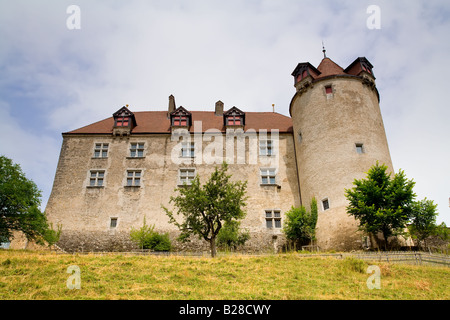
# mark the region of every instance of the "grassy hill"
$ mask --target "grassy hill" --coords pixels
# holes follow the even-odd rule
[[[341,260],[315,257],[303,258],[296,254],[287,254],[260,256],[228,256],[215,258],[203,257],[184,257],[132,256],[116,254],[104,255],[74,255],[24,251],[0,250],[0,300],[19,299],[202,299],[327,299],[450,299],[450,267],[434,267],[368,262],[349,258]],[[366,282],[370,275],[365,272],[370,264],[379,265],[381,272],[381,289],[368,289]],[[80,268],[81,289],[67,289],[67,280],[72,275],[67,273],[67,267],[75,265]]]

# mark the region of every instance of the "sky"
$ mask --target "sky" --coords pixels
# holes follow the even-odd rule
[[[325,45],[327,56],[344,68],[358,57],[365,57],[372,63],[380,98],[380,106],[395,172],[403,169],[407,177],[414,180],[417,199],[428,198],[438,204],[438,221],[450,225],[450,124],[448,81],[450,49],[450,2],[446,0],[421,1],[415,0],[378,1],[284,0],[149,0],[145,1],[91,0],[38,0],[0,0],[0,153],[20,164],[27,177],[35,182],[42,191],[42,210],[50,195],[62,141],[60,134],[109,117],[127,103],[132,111],[167,110],[169,95],[174,94],[177,106],[181,105],[189,110],[214,110],[215,101],[223,100],[225,110],[234,106],[246,111],[271,111],[274,103],[276,112],[289,116],[289,104],[295,92],[291,73],[299,62],[308,62],[317,67],[323,57],[322,40]],[[72,11],[70,5],[76,5],[79,11]]]

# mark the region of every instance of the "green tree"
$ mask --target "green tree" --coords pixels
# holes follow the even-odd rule
[[[51,242],[52,240],[50,231],[45,214],[39,210],[41,194],[41,192],[33,181],[27,179],[18,164],[14,164],[12,160],[4,156],[0,156],[0,242],[12,241],[14,231],[21,231],[29,241],[34,241],[39,244],[44,244],[47,236]]]
[[[231,220],[225,222],[223,226],[220,230],[217,236],[217,243],[218,247],[221,247],[229,249],[231,248],[235,250],[239,246],[244,245],[246,241],[250,239],[250,234],[248,230],[240,230],[240,221],[235,220]]]
[[[310,243],[315,240],[315,231],[318,217],[318,213],[317,200],[313,198],[310,205],[310,211],[308,212],[304,206],[296,207],[292,206],[290,210],[285,213],[285,219],[283,227],[283,231],[285,234],[287,239],[299,246],[305,244]]]
[[[427,200],[426,198],[420,201],[414,202],[411,217],[411,223],[408,227],[411,236],[419,241],[419,246],[423,240],[426,247],[426,238],[434,234],[437,227],[436,224],[437,210],[436,212],[437,205],[431,200]]]
[[[47,246],[51,249],[52,246],[56,244],[59,240],[61,235],[62,230],[62,226],[61,224],[57,224],[57,229],[55,230],[53,229],[53,225],[54,224],[50,223],[48,228],[45,232],[43,236],[44,239],[47,244]]]
[[[405,177],[405,173],[401,170],[392,178],[387,172],[387,166],[381,165],[377,162],[367,173],[367,179],[354,180],[355,187],[351,189],[346,189],[346,197],[349,202],[347,209],[347,213],[359,221],[359,226],[361,230],[375,235],[381,231],[384,239],[384,247],[387,248],[387,242],[389,237],[404,234],[404,230],[412,214],[413,206],[413,201],[415,197],[413,190],[415,183]]]
[[[236,181],[236,182],[231,181],[231,175],[227,175],[228,165],[224,162],[220,168],[215,168],[208,181],[202,186],[199,179],[198,174],[194,179],[190,185],[185,185],[174,190],[179,193],[177,196],[171,196],[170,201],[177,209],[177,214],[183,216],[183,220],[180,224],[175,218],[173,212],[162,206],[169,218],[171,223],[175,224],[181,232],[179,239],[182,241],[189,241],[190,235],[195,235],[209,242],[212,257],[216,256],[216,238],[224,222],[234,220],[238,220],[244,218],[247,213],[242,209],[246,206],[245,197],[247,182]]]
[[[445,223],[445,222],[440,223],[442,224],[437,225],[434,231],[434,235],[438,236],[441,240],[446,241],[448,241],[450,238],[450,232],[448,228]]]
[[[141,249],[148,249],[156,251],[171,251],[171,244],[170,239],[168,233],[161,234],[154,230],[155,226],[154,225],[150,226],[147,225],[145,217],[144,216],[143,226],[139,229],[131,228],[130,235],[131,240],[137,244]]]

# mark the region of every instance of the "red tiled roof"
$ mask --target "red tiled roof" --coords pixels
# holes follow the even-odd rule
[[[336,75],[345,74],[344,70],[338,65],[329,58],[324,58],[321,62],[317,68],[321,73],[320,74],[317,78],[321,78],[332,75]]]
[[[273,129],[278,129],[280,133],[285,132],[292,132],[292,119],[279,113],[269,112],[245,112],[245,124],[244,131],[251,129],[258,131],[262,129],[270,130]],[[170,133],[170,120],[167,116],[167,111],[143,111],[134,113],[137,125],[132,130],[131,134],[154,133]],[[196,121],[201,121],[202,133],[209,129],[217,129],[225,133],[226,131],[223,120],[223,116],[218,116],[212,111],[191,111],[193,124]],[[66,134],[112,134],[114,123],[114,118],[110,117],[75,130],[64,133]],[[194,132],[194,124],[190,128],[190,132]]]

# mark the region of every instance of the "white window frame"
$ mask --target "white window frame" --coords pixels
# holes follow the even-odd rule
[[[131,142],[130,145],[129,149],[130,153],[129,157],[132,158],[141,158],[145,157],[145,142]]]
[[[260,184],[263,185],[276,185],[277,183],[277,169],[272,167],[269,167],[265,168],[260,168]],[[264,182],[265,179],[267,179],[267,182]]]
[[[271,156],[275,156],[275,141],[272,139],[263,139],[259,140],[259,155],[261,156],[265,156],[269,157]]]
[[[106,170],[102,169],[93,169],[89,170],[89,178],[88,187],[95,188],[99,188],[104,187],[105,183]]]
[[[185,158],[194,158],[195,156],[195,142],[182,142],[181,145],[180,157]]]
[[[142,169],[127,169],[126,172],[126,187],[141,187],[142,183],[143,171]]]
[[[265,209],[264,214],[265,223],[265,227],[268,229],[281,229],[282,227],[281,209]]]
[[[192,184],[193,179],[195,179],[196,175],[196,169],[194,168],[180,168],[178,172],[178,185],[180,186],[184,185],[188,185],[188,186]]]
[[[108,157],[109,147],[109,143],[97,142],[99,143],[94,143],[94,153],[93,158],[99,159],[106,158]]]

